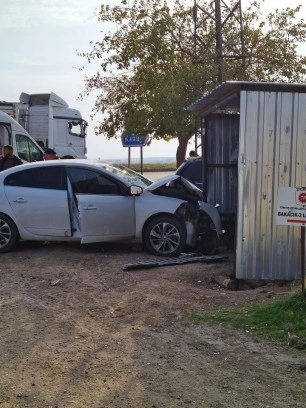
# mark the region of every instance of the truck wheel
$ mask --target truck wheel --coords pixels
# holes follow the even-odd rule
[[[19,237],[18,231],[16,226],[12,220],[4,214],[0,214],[0,253],[8,252],[10,250],[14,247]]]
[[[158,216],[151,220],[145,228],[143,236],[146,249],[153,255],[174,257],[179,255],[183,250],[186,245],[186,239],[187,235],[184,222],[170,216]]]

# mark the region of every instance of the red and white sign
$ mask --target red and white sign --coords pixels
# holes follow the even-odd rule
[[[278,191],[278,197],[276,223],[278,225],[305,226],[306,226],[306,188],[286,187],[280,187]]]
[[[296,203],[297,205],[306,206],[306,191],[305,189],[301,190],[302,189],[297,189],[296,192]]]

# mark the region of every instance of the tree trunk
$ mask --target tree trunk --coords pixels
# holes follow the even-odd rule
[[[185,161],[186,157],[186,153],[189,139],[193,136],[191,134],[190,136],[186,136],[184,137],[178,138],[178,145],[176,155],[176,164],[177,168]]]

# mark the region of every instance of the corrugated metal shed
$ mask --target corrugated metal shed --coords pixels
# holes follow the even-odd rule
[[[237,201],[236,216],[237,220],[235,273],[238,279],[259,279],[288,280],[300,278],[300,227],[293,227],[276,225],[277,196],[279,187],[306,187],[306,85],[294,84],[239,82],[228,82],[221,85],[213,91],[188,107],[188,111],[198,111],[205,123],[204,142],[213,143],[210,147],[203,145],[203,151],[206,155],[206,165],[221,148],[226,137],[233,138],[233,127],[221,122],[214,127],[218,131],[215,138],[206,122],[218,122],[219,112],[230,115],[234,112],[240,112],[237,175]],[[233,199],[226,191],[231,191],[222,174],[207,181],[214,184],[207,190],[218,191],[219,196],[214,198],[228,199],[231,204]],[[228,186],[221,194],[218,185]],[[217,134],[223,134],[221,139]],[[231,146],[227,141],[226,146]],[[223,156],[219,152],[218,157]]]

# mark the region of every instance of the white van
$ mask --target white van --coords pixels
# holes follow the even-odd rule
[[[2,147],[8,144],[12,145],[14,149],[14,154],[20,158],[24,162],[31,162],[43,160],[43,150],[36,142],[19,123],[6,113],[0,111],[0,156],[2,156]]]

